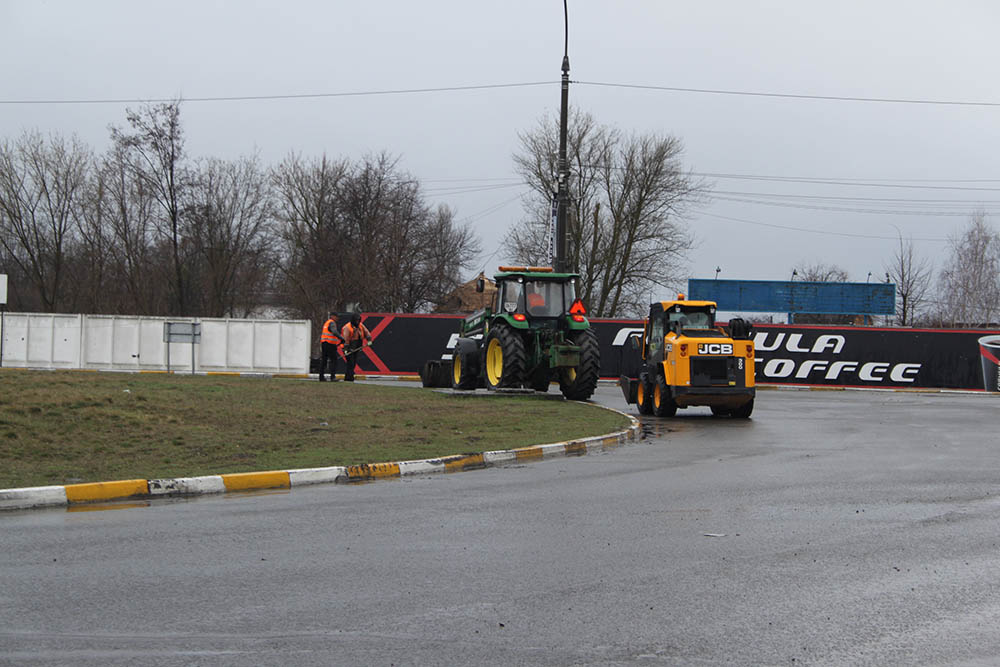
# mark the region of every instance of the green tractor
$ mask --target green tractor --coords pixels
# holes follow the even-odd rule
[[[465,318],[453,352],[451,386],[455,389],[470,390],[483,386],[490,390],[514,389],[525,387],[544,392],[553,380],[557,381],[564,396],[571,400],[587,400],[597,387],[600,369],[600,351],[596,335],[590,327],[583,304],[576,295],[577,273],[554,273],[550,267],[521,267],[501,266],[495,276],[497,292],[491,305]],[[476,290],[483,291],[481,282]]]

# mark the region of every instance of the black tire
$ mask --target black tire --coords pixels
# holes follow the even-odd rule
[[[659,376],[653,388],[652,406],[653,412],[657,417],[673,417],[676,413],[677,409],[677,405],[671,394],[663,376]]]
[[[750,417],[752,413],[754,405],[754,400],[752,397],[747,403],[742,406],[731,411],[731,415],[735,418],[746,419]]]
[[[640,414],[645,415],[649,415],[653,414],[652,399],[652,392],[650,384],[641,380],[640,379],[637,390],[637,406]]]
[[[532,374],[530,382],[530,387],[534,390],[540,392],[548,392],[550,385],[550,371],[548,367],[541,367]]]
[[[453,355],[451,369],[450,386],[456,390],[474,390],[478,382],[477,374],[474,367],[475,360],[468,354],[463,354],[456,351]]]
[[[560,389],[566,399],[583,401],[589,399],[597,387],[600,371],[600,348],[596,334],[593,329],[585,329],[571,336],[570,340],[580,348],[580,364],[574,368],[562,368],[559,373]]]
[[[421,379],[422,387],[436,387],[437,362],[429,359],[424,365],[419,374]]]
[[[732,414],[731,409],[718,406],[710,406],[711,411],[714,416],[728,416]]]
[[[524,382],[526,362],[526,355],[524,343],[520,336],[508,326],[499,323],[490,332],[486,340],[483,362],[487,389],[493,390],[505,388],[520,388]]]

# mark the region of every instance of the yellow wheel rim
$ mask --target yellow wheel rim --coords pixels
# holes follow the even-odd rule
[[[576,381],[577,374],[576,367],[564,369],[564,377],[567,382],[571,384]]]
[[[661,388],[658,382],[654,387],[653,395],[654,406],[658,408],[661,406],[662,397],[661,394]]]
[[[453,380],[455,385],[460,384],[461,380],[461,356],[457,353],[453,355]]]
[[[498,338],[492,338],[488,345],[486,358],[487,374],[490,381],[491,385],[495,386],[499,384],[503,373],[503,355],[502,346]]]
[[[637,390],[637,401],[638,405],[643,406],[646,402],[645,389],[643,383],[640,383]]]

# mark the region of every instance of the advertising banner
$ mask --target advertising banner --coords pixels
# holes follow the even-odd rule
[[[990,349],[980,341],[992,338],[1000,341],[1000,337],[983,337],[984,331],[843,327],[800,327],[763,325],[756,328],[755,345],[758,382],[767,383],[838,386],[988,389]],[[984,382],[984,369],[988,375]]]
[[[1000,331],[808,326],[765,324],[755,326],[757,383],[771,384],[896,388],[941,388],[997,391],[1000,384]],[[373,345],[359,358],[359,374],[417,374],[428,359],[450,359],[462,315],[368,314],[363,321],[374,335]],[[597,319],[591,321],[601,347],[601,377],[618,378],[622,346],[630,333],[643,331],[643,320],[619,319]]]

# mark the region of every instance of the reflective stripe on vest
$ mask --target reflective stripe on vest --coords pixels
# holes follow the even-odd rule
[[[338,341],[336,334],[332,331],[330,327],[334,320],[328,319],[324,325],[321,337],[321,342],[324,343],[336,344]]]

